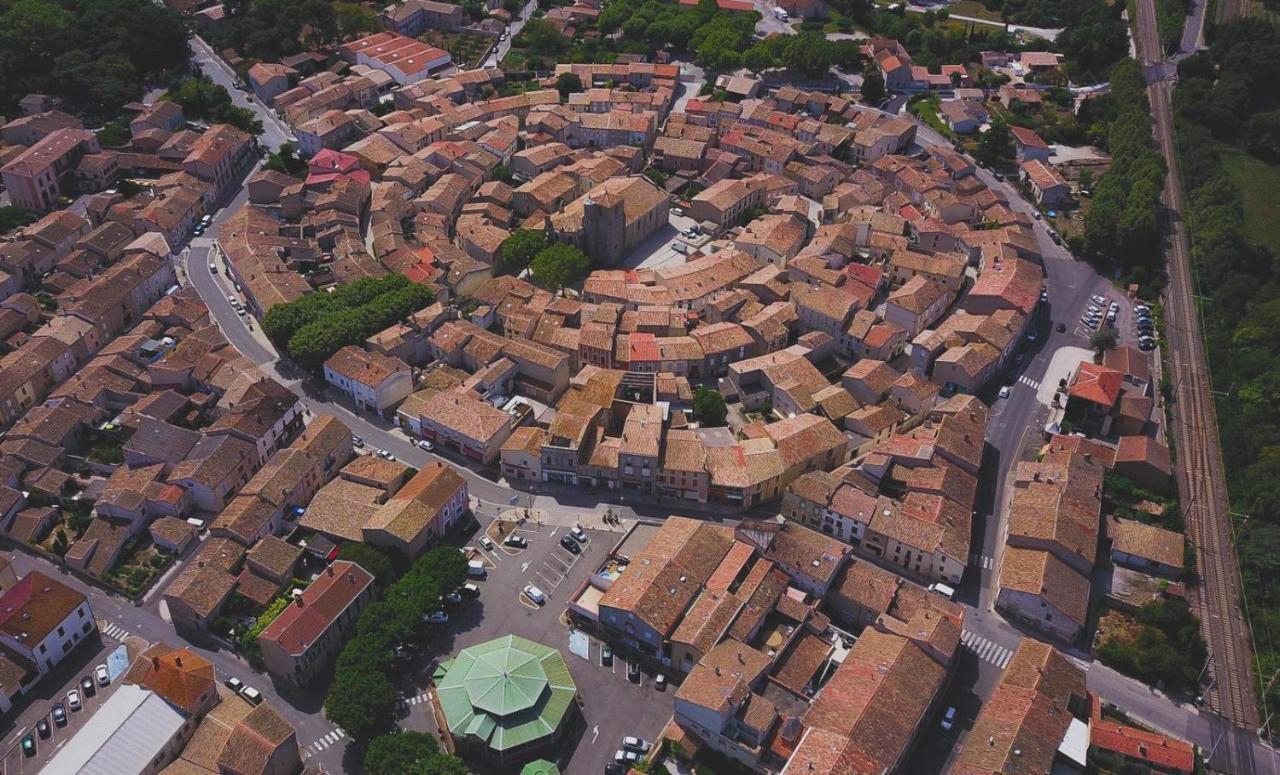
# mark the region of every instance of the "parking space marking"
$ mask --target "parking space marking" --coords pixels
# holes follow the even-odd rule
[[[548,579],[543,575],[541,571],[535,571],[535,575],[539,577],[545,583],[552,589],[548,590],[553,593],[558,585],[558,582],[553,582]]]

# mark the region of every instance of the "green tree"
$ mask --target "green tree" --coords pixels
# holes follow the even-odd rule
[[[499,165],[493,169],[492,175],[493,180],[499,181],[510,185],[515,182],[514,175],[509,166],[505,165]]]
[[[307,163],[298,156],[296,146],[291,142],[284,142],[277,151],[272,153],[264,166],[268,169],[297,178],[305,178],[308,167]]]
[[[397,692],[384,671],[373,669],[347,669],[336,670],[324,704],[326,716],[332,722],[341,727],[355,740],[365,741],[390,728],[394,719],[397,700]]]
[[[567,72],[559,75],[556,80],[556,88],[560,94],[562,100],[567,99],[569,94],[583,92],[583,85],[581,80],[577,73]]]
[[[1010,163],[1014,156],[1014,147],[1012,134],[1007,123],[1002,118],[997,118],[991,121],[988,131],[982,135],[975,156],[981,161],[989,165],[995,166]]]
[[[373,546],[362,542],[354,541],[347,541],[338,546],[337,559],[356,563],[374,576],[376,585],[380,588],[384,588],[394,581],[396,577],[396,571],[395,564],[385,553]]]
[[[381,736],[373,739],[366,750],[363,771],[369,775],[462,775],[466,772],[465,765],[458,759],[441,752],[434,737],[424,733],[405,731],[397,734]]]
[[[864,75],[861,92],[864,102],[873,106],[881,104],[887,96],[884,80],[881,74],[877,71],[872,72]]]
[[[123,121],[117,120],[106,124],[96,132],[99,141],[102,146],[117,147],[128,145],[131,141],[131,134],[128,126]]]
[[[568,48],[569,42],[550,21],[543,19],[533,19],[525,24],[518,36],[523,44],[536,54],[547,56],[558,54]]]
[[[547,238],[545,232],[529,229],[518,229],[500,245],[499,256],[502,267],[508,271],[518,272],[528,268],[536,256],[547,247]]]
[[[693,402],[693,415],[704,427],[724,426],[727,415],[726,403],[722,395],[716,390],[705,387],[699,387],[695,390]]]
[[[39,215],[15,205],[0,206],[0,235],[16,229],[33,223],[38,219]]]
[[[558,291],[579,281],[590,271],[591,262],[588,256],[577,247],[563,243],[556,243],[539,251],[530,264],[530,271],[535,280]]]
[[[1107,350],[1115,348],[1118,343],[1118,335],[1116,329],[1108,325],[1104,325],[1091,334],[1089,342],[1091,347],[1099,357]]]

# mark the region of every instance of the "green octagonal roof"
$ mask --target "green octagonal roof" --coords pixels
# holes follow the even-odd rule
[[[563,658],[557,650],[517,636],[507,636],[465,649],[449,662],[443,676],[437,676],[437,695],[450,731],[456,736],[469,736],[478,739],[495,751],[505,751],[555,734],[576,698],[577,690]]]
[[[503,717],[529,708],[538,700],[547,684],[547,677],[537,656],[514,645],[479,655],[471,665],[463,681],[471,704],[478,709]]]

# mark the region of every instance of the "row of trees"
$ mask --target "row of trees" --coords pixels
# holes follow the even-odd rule
[[[274,61],[286,56],[330,45],[347,38],[378,31],[381,25],[374,12],[358,4],[325,0],[228,0],[224,5],[226,15],[223,23],[206,33],[217,49],[232,48],[253,58]]]
[[[285,349],[301,366],[314,371],[319,370],[327,358],[344,346],[361,344],[365,339],[408,315],[429,305],[434,299],[430,290],[397,273],[380,278],[364,278],[338,287],[331,293],[311,293],[291,302],[276,305],[269,310],[263,320],[263,330],[275,345]]]
[[[1237,550],[1258,661],[1264,680],[1280,665],[1280,482],[1280,387],[1280,293],[1275,255],[1269,248],[1251,241],[1245,227],[1246,207],[1239,188],[1224,166],[1225,155],[1251,153],[1263,159],[1274,159],[1276,145],[1251,131],[1274,123],[1280,97],[1279,61],[1280,30],[1260,17],[1217,27],[1209,51],[1183,61],[1175,101],[1180,166],[1184,183],[1198,294],[1207,298],[1202,308],[1205,336],[1218,403],[1217,414],[1222,451],[1233,509],[1250,515],[1237,532]],[[1280,706],[1280,682],[1268,681],[1264,707]],[[1266,166],[1244,157],[1254,174],[1266,174]],[[1251,183],[1256,187],[1268,185],[1271,177]]]
[[[576,283],[585,277],[591,268],[591,260],[579,248],[550,239],[545,232],[528,229],[519,229],[504,241],[499,252],[499,260],[503,269],[516,274],[528,269],[534,280],[547,287],[557,291]]]
[[[361,612],[354,636],[346,644],[337,659],[333,679],[324,703],[326,716],[358,741],[373,741],[370,747],[389,745],[373,739],[392,729],[398,697],[393,678],[396,668],[395,646],[426,639],[431,626],[423,618],[438,606],[442,596],[462,585],[466,572],[466,557],[454,547],[441,546],[424,553],[403,576],[387,587],[381,599],[371,604]]]
[[[1163,284],[1163,269],[1158,215],[1160,194],[1166,172],[1164,162],[1154,145],[1144,74],[1137,62],[1127,58],[1112,69],[1109,93],[1102,100],[1102,119],[1108,123],[1107,145],[1113,159],[1110,168],[1093,190],[1093,201],[1086,220],[1083,246],[1086,254],[1113,260],[1131,281],[1157,287]]]
[[[185,77],[166,92],[165,98],[181,106],[188,120],[201,120],[211,123],[227,123],[253,135],[261,135],[264,126],[251,109],[235,106],[226,88],[201,75]]]
[[[98,121],[119,115],[122,105],[138,98],[149,84],[155,83],[166,73],[185,66],[188,57],[187,30],[180,15],[165,6],[145,0],[22,0],[0,3],[0,113],[13,116],[16,103],[27,93],[41,93],[63,97],[67,109]]]

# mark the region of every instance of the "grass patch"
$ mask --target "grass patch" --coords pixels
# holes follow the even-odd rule
[[[965,16],[982,19],[998,23],[1002,23],[999,13],[987,9],[983,3],[976,0],[956,0],[948,4],[947,9],[952,16]]]
[[[909,111],[915,115],[940,134],[949,139],[954,139],[955,135],[939,114],[941,100],[936,96],[931,96],[914,101],[909,104]]]
[[[1234,147],[1222,146],[1218,150],[1225,170],[1240,192],[1243,200],[1246,236],[1252,241],[1263,245],[1276,254],[1280,254],[1280,220],[1274,216],[1280,209],[1280,166],[1269,164]]]
[[[449,52],[462,69],[475,69],[480,67],[486,54],[492,46],[497,43],[497,39],[483,34],[467,31],[448,32],[437,30],[431,30],[420,36],[420,40]]]

